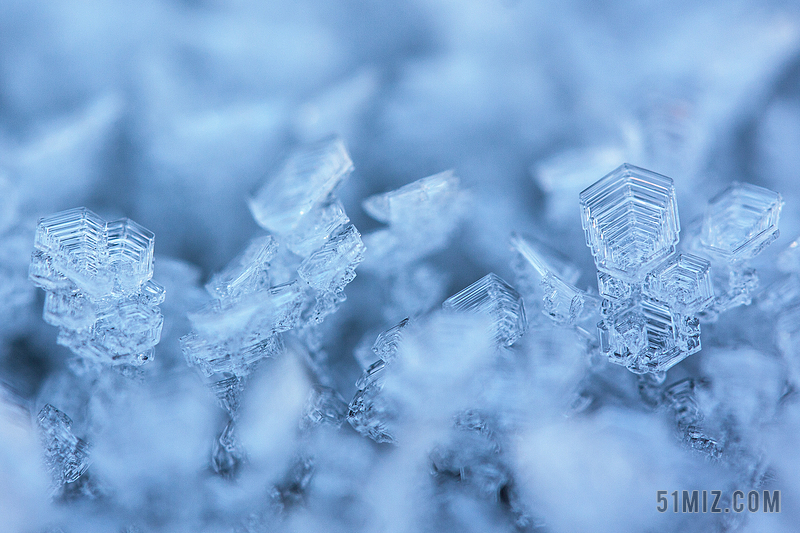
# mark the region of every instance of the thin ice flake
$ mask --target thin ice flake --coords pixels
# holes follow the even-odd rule
[[[458,293],[452,296],[443,302],[443,309],[461,312],[475,312],[487,314],[491,319],[495,337],[498,342],[506,346],[511,346],[523,335],[527,327],[527,322],[522,298],[517,291],[496,274],[490,273]]]
[[[303,217],[315,207],[323,203],[328,196],[353,169],[353,165],[342,140],[338,138],[329,138],[314,144],[301,147],[290,155],[284,162],[281,167],[248,202],[252,214],[258,224],[265,229],[280,234],[291,233]]]

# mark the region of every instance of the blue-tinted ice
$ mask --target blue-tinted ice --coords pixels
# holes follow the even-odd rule
[[[86,208],[78,208],[57,213],[41,219],[38,223],[29,272],[30,281],[47,291],[43,315],[45,321],[60,328],[58,342],[68,347],[75,353],[90,360],[114,365],[125,364],[140,365],[153,357],[154,348],[160,339],[163,318],[158,307],[165,297],[164,288],[151,279],[153,274],[154,234],[127,218],[108,222]]]

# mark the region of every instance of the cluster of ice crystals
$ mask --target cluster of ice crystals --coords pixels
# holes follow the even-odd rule
[[[189,315],[194,331],[183,339],[183,348],[188,361],[210,375],[217,373],[229,373],[241,377],[250,374],[253,365],[265,357],[277,355],[282,349],[281,333],[317,323],[333,311],[344,298],[342,291],[355,277],[355,268],[362,261],[365,249],[358,231],[349,221],[340,202],[330,194],[352,170],[352,164],[342,141],[337,138],[330,138],[301,148],[291,155],[250,201],[250,209],[259,224],[274,234],[254,238],[246,249],[221,272],[212,277],[206,288],[214,299],[202,309]],[[273,263],[278,263],[276,276],[271,275]]]
[[[38,414],[38,424],[40,429],[42,442],[45,452],[46,463],[57,488],[69,483],[74,483],[84,474],[89,466],[89,447],[86,442],[72,434],[72,420],[65,414],[50,404],[46,404]]]
[[[366,368],[356,384],[358,390],[349,405],[347,419],[351,426],[361,434],[378,442],[394,442],[394,437],[391,431],[391,426],[396,416],[395,407],[381,393],[383,386],[387,366],[391,364],[398,351],[404,332],[410,323],[409,319],[405,318],[401,322],[378,335],[372,347],[372,353],[379,358]]]
[[[746,263],[777,237],[781,198],[777,193],[753,185],[735,183],[709,202],[700,231],[690,236],[689,246],[694,253],[676,252],[680,228],[672,179],[625,163],[580,194],[586,242],[592,250],[598,270],[598,290],[603,299],[601,307],[602,319],[598,325],[601,351],[613,362],[624,365],[635,373],[661,373],[700,349],[700,316],[714,319],[718,313],[736,305],[750,304],[750,295],[757,285],[756,273]]]
[[[717,441],[703,432],[702,428],[703,414],[699,408],[695,394],[695,380],[691,378],[686,378],[668,386],[664,392],[664,398],[668,407],[674,415],[678,431],[682,440],[691,448],[714,459],[718,459],[722,453],[721,447]]]
[[[603,300],[601,308],[602,318],[598,325],[601,351],[613,362],[620,364],[637,373],[663,372],[700,348],[698,319],[693,315],[707,306],[711,297],[707,262],[692,256],[674,254],[679,238],[680,225],[673,181],[669,178],[628,164],[624,164],[582,192],[580,196],[587,243],[592,250],[598,270],[598,288]]]
[[[228,423],[214,443],[211,467],[225,477],[235,476],[247,455],[235,436],[240,394],[253,370],[264,358],[277,356],[284,351],[284,334],[291,331],[312,352],[311,358],[325,359],[314,329],[345,300],[344,289],[355,277],[355,269],[363,260],[365,248],[358,230],[350,223],[342,204],[332,193],[352,170],[352,163],[341,139],[333,137],[296,149],[250,200],[250,209],[257,223],[272,234],[254,238],[242,253],[220,272],[214,275],[205,287],[213,299],[200,309],[188,314],[193,331],[180,340],[187,361],[213,380],[212,387],[221,405],[227,411]],[[320,389],[310,402],[304,420],[312,426],[328,419],[344,421],[345,402],[330,387]],[[328,382],[322,368],[316,365],[319,382]]]
[[[163,319],[159,307],[165,296],[164,288],[152,280],[153,266],[154,234],[127,218],[108,222],[86,208],[78,208],[57,213],[41,219],[36,230],[35,245],[28,274],[33,283],[47,291],[43,315],[46,322],[60,327],[58,342],[68,347],[77,354],[92,360],[112,364],[141,364],[152,358],[155,345],[159,343]]]
[[[516,290],[496,274],[490,273],[444,301],[442,307],[447,310],[458,312],[467,312],[484,313],[490,317],[494,335],[498,343],[505,346],[511,346],[523,335],[527,327],[527,322],[523,300]]]

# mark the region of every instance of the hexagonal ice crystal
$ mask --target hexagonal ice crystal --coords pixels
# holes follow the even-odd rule
[[[645,294],[655,299],[668,303],[670,307],[682,313],[696,313],[701,311],[712,302],[714,295],[710,273],[710,262],[702,258],[687,253],[672,256],[662,263],[649,273],[643,287]]]
[[[527,327],[527,322],[522,298],[516,290],[494,273],[490,273],[453,296],[443,302],[443,309],[457,311],[487,313],[491,319],[497,341],[506,346],[511,346],[517,339],[523,335]]]
[[[598,269],[627,281],[639,282],[654,264],[673,252],[678,241],[680,226],[673,182],[670,178],[628,164],[624,164],[580,193],[582,221],[586,235],[587,245],[591,248]]]
[[[709,201],[703,220],[699,243],[703,250],[714,256],[733,261],[745,260],[754,257],[766,246],[776,239],[779,234],[778,225],[782,201],[780,194],[751,184],[735,182]]]
[[[623,365],[634,373],[661,372],[667,370],[688,356],[700,350],[699,327],[695,318],[683,316],[672,312],[667,304],[648,298],[642,298],[637,301],[632,302],[628,308],[608,316],[598,324],[600,336],[601,351],[606,354],[611,362]]]

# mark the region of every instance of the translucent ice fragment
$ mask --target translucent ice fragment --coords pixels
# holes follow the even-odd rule
[[[124,293],[134,292],[153,275],[154,234],[133,221],[126,218],[108,222],[106,226],[109,261],[118,290]]]
[[[291,251],[301,257],[307,257],[320,248],[333,236],[340,232],[340,228],[349,222],[343,206],[339,200],[333,199],[313,209],[302,218],[293,232],[285,236],[283,240]]]
[[[444,309],[462,312],[478,312],[488,314],[492,321],[495,337],[498,342],[506,346],[511,346],[524,334],[527,324],[523,300],[517,291],[496,274],[490,273],[458,293],[452,296],[443,302]]]
[[[106,223],[102,218],[86,208],[77,208],[60,212],[41,219],[37,227],[35,242],[35,248],[47,254],[50,259],[49,263],[55,271],[69,279],[89,295],[100,297],[112,292],[113,278],[107,268],[108,258]],[[36,282],[38,278],[34,277],[32,281]]]
[[[362,205],[367,213],[375,219],[393,226],[414,225],[420,225],[427,218],[440,217],[442,210],[446,211],[453,206],[460,193],[460,179],[454,175],[452,169],[410,183],[396,190],[372,196],[364,200]]]
[[[657,266],[648,274],[643,287],[645,293],[652,298],[665,302],[673,309],[683,314],[695,314],[705,309],[712,302],[714,295],[711,281],[710,264],[706,259],[685,253],[672,256]]]
[[[274,239],[270,236],[264,236],[252,240],[248,247],[222,271],[212,276],[211,280],[206,284],[206,288],[211,295],[216,298],[237,298],[241,296],[269,288],[270,284],[270,279],[268,271],[271,259],[275,256],[278,246]]]
[[[510,240],[511,246],[517,253],[517,259],[512,265],[517,276],[529,276],[534,275],[535,279],[532,283],[539,284],[542,278],[549,273],[555,274],[566,283],[575,285],[580,276],[580,270],[564,255],[533,237],[512,233]]]
[[[365,381],[364,386],[357,391],[349,406],[347,421],[360,434],[380,443],[395,443],[395,438],[392,431],[392,426],[398,415],[396,407],[382,392],[383,386],[377,375],[385,366],[380,366],[380,370],[374,370],[370,378]]]
[[[192,333],[181,338],[181,344],[184,355],[189,364],[197,367],[208,376],[218,373],[228,372],[238,377],[243,377],[249,375],[254,365],[265,358],[278,356],[283,350],[283,343],[280,336],[273,334],[263,334],[259,332],[251,332],[239,336],[213,341]]]
[[[672,179],[628,164],[624,164],[580,193],[583,227],[585,231],[587,244],[591,249],[598,269],[626,281],[635,282],[641,281],[653,264],[672,253],[679,239],[680,226],[674,188]]]
[[[561,280],[558,276],[548,273],[541,282],[544,293],[543,300],[543,312],[559,325],[574,325],[593,311],[598,311],[599,301],[594,297]]]
[[[297,323],[305,296],[299,283],[293,282],[247,295],[232,303],[219,300],[213,301],[197,311],[189,313],[189,318],[195,331],[211,339],[224,339],[254,331],[273,332],[278,333],[293,328]]]
[[[236,419],[241,399],[241,394],[244,384],[244,380],[240,377],[236,376],[232,376],[214,382],[210,385],[214,393],[220,406],[227,412],[232,419]]]
[[[606,298],[617,301],[623,301],[632,297],[638,289],[637,285],[629,283],[604,272],[597,272],[599,294]]]
[[[405,318],[395,326],[379,334],[372,347],[372,350],[379,359],[387,362],[391,361],[395,356],[402,338],[403,332],[410,322],[410,318]]]
[[[408,184],[396,190],[369,197],[362,204],[365,210],[375,219],[390,224],[389,228],[373,232],[365,237],[371,252],[365,267],[378,272],[395,272],[403,270],[409,264],[433,252],[443,248],[457,226],[465,210],[467,195],[460,188],[460,180],[449,170]]]
[[[77,330],[91,327],[97,319],[97,309],[95,304],[81,292],[76,289],[56,292],[48,292],[45,297],[43,313],[43,319],[49,324],[64,328]]]
[[[353,169],[352,162],[341,139],[337,138],[328,138],[320,142],[302,147],[289,156],[282,166],[248,202],[251,211],[256,221],[261,227],[279,234],[291,233],[303,217],[315,207],[324,202],[326,198]]]
[[[745,183],[734,182],[726,189],[709,201],[703,220],[699,243],[703,250],[711,255],[732,261],[751,259],[779,236],[778,224],[782,203],[780,194],[761,187]]]
[[[306,281],[314,288],[320,291],[339,292],[356,277],[355,268],[363,261],[365,248],[358,231],[351,223],[340,233],[334,236],[320,249],[303,261],[298,269],[299,276]]]
[[[329,387],[317,386],[311,392],[305,406],[303,416],[301,423],[301,428],[308,428],[323,424],[330,424],[336,427],[341,426],[347,417],[348,411],[348,405],[342,397],[336,390]]]
[[[235,477],[246,458],[245,452],[236,435],[234,421],[230,420],[213,444],[211,462],[212,467],[217,474],[229,479]]]
[[[608,355],[610,361],[625,366],[634,373],[664,372],[688,356],[700,350],[699,323],[695,317],[673,313],[667,304],[646,297],[630,302],[628,307],[621,310],[616,309],[598,324],[601,351]]]
[[[38,422],[45,451],[47,465],[56,484],[61,485],[77,481],[86,471],[89,465],[89,447],[83,440],[75,436],[71,431],[72,421],[68,416],[50,404],[46,404],[38,414]]]
[[[664,392],[664,398],[675,417],[677,428],[684,443],[689,447],[703,454],[715,459],[721,457],[722,449],[716,440],[705,434],[700,426],[703,419],[703,415],[699,408],[695,395],[695,381],[691,378],[686,378],[667,387]]]
[[[675,414],[676,421],[680,430],[685,431],[696,426],[701,422],[703,418],[694,395],[695,383],[693,378],[685,378],[667,387],[664,392],[664,397],[668,404]]]

